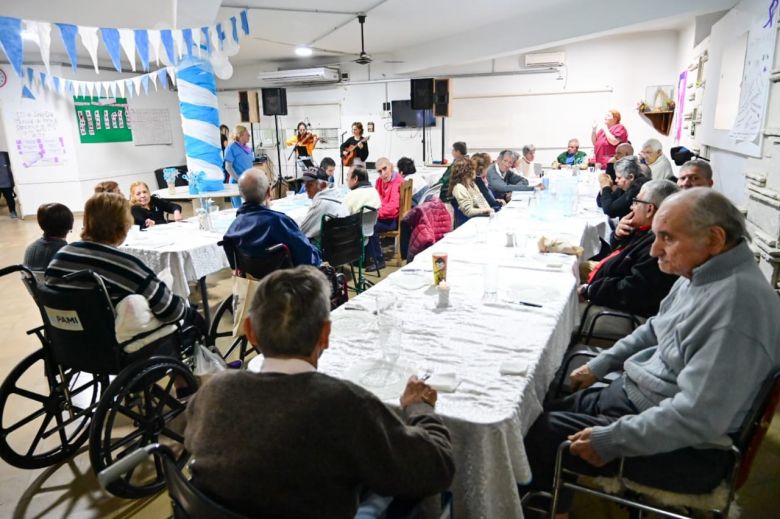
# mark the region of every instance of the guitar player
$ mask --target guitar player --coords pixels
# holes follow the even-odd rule
[[[365,165],[369,152],[367,141],[363,136],[363,126],[361,122],[354,122],[351,127],[352,131],[352,136],[341,144],[340,149],[343,162],[345,166],[360,165]]]

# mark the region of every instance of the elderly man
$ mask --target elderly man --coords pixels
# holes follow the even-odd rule
[[[321,261],[320,253],[305,236],[291,218],[282,213],[270,209],[265,205],[270,191],[268,178],[264,170],[257,168],[251,168],[243,173],[239,180],[239,191],[245,201],[238,210],[236,218],[224,235],[223,245],[231,267],[235,268],[233,252],[237,249],[250,256],[261,256],[268,247],[282,243],[288,247],[294,265],[319,265]]]
[[[635,156],[621,158],[615,165],[616,177],[614,184],[611,179],[605,172],[599,176],[601,191],[597,197],[597,204],[601,207],[605,214],[611,218],[622,218],[630,212],[633,201],[644,183],[650,180],[641,173],[641,165]]]
[[[649,139],[643,145],[640,152],[640,155],[651,170],[651,179],[654,180],[674,179],[671,163],[668,158],[663,155],[663,148],[661,142],[656,139]]]
[[[451,198],[449,194],[449,182],[451,174],[452,165],[449,165],[439,181],[441,185],[440,194],[440,199],[445,202],[449,202]],[[461,141],[453,143],[451,152],[453,159],[453,163],[459,159],[468,156],[468,151],[466,143]]]
[[[609,161],[605,169],[606,174],[611,178],[613,182],[616,180],[615,167],[616,162],[625,157],[632,156],[634,155],[634,151],[633,146],[629,143],[622,143],[617,146],[615,150],[615,154]]]
[[[523,146],[521,156],[517,162],[518,172],[524,176],[528,177],[534,174],[535,148],[534,144],[528,144]]]
[[[236,512],[249,517],[354,518],[361,492],[418,499],[448,489],[455,471],[448,429],[434,413],[437,392],[413,376],[400,398],[400,410],[397,415],[372,394],[355,384],[317,372],[319,358],[328,347],[331,328],[329,286],[325,276],[310,266],[274,272],[260,282],[244,327],[248,340],[263,353],[264,360],[259,373],[247,371],[226,372],[215,376],[192,397],[186,411],[185,447],[194,456],[192,475],[195,486]]]
[[[683,189],[689,189],[695,187],[711,187],[714,185],[712,168],[709,162],[701,159],[693,159],[686,162],[681,166],[677,180],[677,185]]]
[[[587,283],[580,286],[577,292],[582,299],[600,305],[646,317],[657,314],[661,301],[668,293],[678,276],[661,272],[657,260],[649,253],[655,238],[651,226],[661,204],[667,197],[679,191],[678,187],[670,181],[658,180],[644,183],[632,203],[632,211],[624,219],[628,232],[622,239],[615,234],[612,244],[613,253],[594,266],[587,279]]]
[[[348,185],[351,191],[346,194],[343,200],[343,204],[350,214],[354,214],[360,212],[362,207],[367,206],[378,210],[381,206],[381,202],[379,194],[369,180],[367,171],[362,167],[355,167],[351,172],[348,179]]]
[[[312,204],[301,224],[301,229],[310,240],[318,240],[321,233],[321,224],[323,216],[341,217],[349,215],[349,211],[342,204],[343,197],[340,190],[329,185],[327,172],[320,168],[309,168],[302,176],[307,196],[312,200]]]
[[[730,451],[706,447],[729,441],[728,435],[735,433],[756,398],[760,385],[780,362],[780,301],[759,269],[746,240],[744,217],[723,195],[711,189],[693,188],[665,199],[653,221],[654,243],[650,253],[657,258],[662,272],[680,276],[661,305],[659,314],[584,366],[571,372],[572,385],[583,389],[548,408],[532,426],[525,440],[533,474],[533,488],[550,488],[557,446],[567,438],[572,441],[571,453],[577,457],[575,470],[594,474],[613,473],[618,457],[626,457],[625,476],[640,483],[684,493],[707,493],[724,479]],[[605,388],[589,388],[598,378],[622,367],[624,375]]]
[[[528,181],[522,176],[511,171],[511,167],[514,160],[514,155],[512,150],[503,150],[499,155],[495,163],[488,168],[487,178],[489,187],[495,194],[496,198],[500,197],[505,199],[509,199],[509,194],[514,191],[532,191],[535,189],[528,185]]]
[[[586,169],[588,165],[587,162],[587,155],[584,151],[579,151],[580,144],[577,138],[569,139],[567,150],[558,155],[552,164],[553,168],[559,169],[563,166],[578,167],[581,169]]]
[[[400,208],[400,188],[404,179],[399,173],[394,171],[394,165],[388,158],[382,157],[376,161],[376,168],[379,174],[375,187],[379,195],[381,203],[378,214],[374,235],[370,238],[368,246],[368,263],[376,262],[378,268],[384,268],[385,264],[379,236],[380,233],[398,229],[398,220]]]

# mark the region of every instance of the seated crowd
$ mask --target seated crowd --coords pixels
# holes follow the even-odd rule
[[[513,193],[541,190],[535,145],[525,145],[520,154],[506,148],[493,160],[488,153],[469,154],[465,141],[452,144],[453,162],[431,187],[409,158],[376,160],[377,181],[372,185],[365,164],[354,165],[347,174],[348,192],[333,186],[335,162],[329,158],[302,173],[303,189],[311,204],[300,226],[293,219],[269,206],[271,186],[266,170],[249,166],[236,176],[242,201],[222,243],[232,268],[239,253],[259,258],[270,247],[284,243],[295,267],[267,275],[258,285],[243,327],[249,341],[264,357],[260,373],[230,371],[216,375],[188,400],[185,446],[193,454],[192,483],[235,512],[272,517],[352,517],[371,507],[388,508],[392,498],[414,501],[449,489],[456,470],[449,430],[434,411],[438,393],[423,381],[412,376],[399,399],[400,411],[392,411],[371,393],[351,383],[318,372],[319,361],[330,345],[330,285],[317,267],[323,262],[319,246],[323,218],[352,216],[366,208],[377,210],[375,229],[365,248],[366,258],[384,267],[381,233],[400,229],[402,185],[411,185],[416,208],[431,198],[452,207],[455,228],[474,217],[491,217],[510,202]],[[522,492],[551,489],[559,444],[569,438],[577,470],[588,475],[614,474],[619,458],[626,457],[625,474],[636,481],[676,492],[706,493],[722,482],[729,463],[725,451],[706,448],[734,434],[756,397],[759,382],[780,364],[780,320],[780,302],[754,262],[742,213],[713,187],[713,171],[708,161],[693,158],[674,172],[657,139],[647,139],[636,156],[618,112],[609,111],[601,127],[592,129],[595,157],[590,161],[574,138],[556,158],[552,168],[587,169],[590,163],[604,168],[594,200],[615,228],[602,253],[581,264],[580,301],[636,315],[644,324],[569,374],[575,392],[561,400],[549,398],[524,440],[534,479],[519,483]],[[81,240],[68,244],[65,239],[73,227],[74,215],[62,204],[43,204],[36,215],[44,235],[27,248],[24,263],[54,286],[77,287],[83,282],[67,279],[68,274],[88,268],[103,276],[114,303],[131,294],[141,294],[161,322],[186,321],[202,326],[201,318],[185,299],[174,294],[141,260],[119,249],[133,224],[143,229],[182,218],[181,207],[153,196],[145,182],[132,183],[128,201],[115,182],[101,182],[85,206]],[[615,369],[623,374],[604,387],[593,384]],[[567,513],[572,497],[565,492],[557,512]],[[668,471],[672,464],[696,471],[696,479],[686,470]]]

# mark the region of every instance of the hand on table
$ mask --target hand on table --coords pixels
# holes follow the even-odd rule
[[[604,466],[606,463],[598,454],[593,447],[591,441],[592,428],[586,428],[568,437],[568,440],[572,442],[570,448],[570,452],[586,461],[592,465],[599,467]]]
[[[610,187],[612,186],[612,180],[609,175],[605,173],[601,173],[599,176],[598,180],[601,188]]]
[[[400,399],[400,403],[402,407],[407,407],[413,404],[423,402],[427,403],[434,407],[437,400],[437,392],[432,388],[416,376],[412,376],[408,381],[405,389]]]
[[[575,391],[589,387],[595,383],[597,379],[588,366],[585,364],[573,370],[569,376],[572,390]]]
[[[634,215],[632,211],[622,218],[620,220],[615,230],[615,235],[619,238],[625,238],[632,234],[633,230],[633,219]]]
[[[505,206],[507,202],[503,199],[502,198],[498,198],[496,199],[500,206]]]
[[[151,227],[155,225],[155,221],[151,219],[146,219],[145,222],[145,227]]]

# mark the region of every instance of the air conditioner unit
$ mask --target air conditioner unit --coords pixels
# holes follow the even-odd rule
[[[556,67],[564,65],[565,61],[565,52],[554,52],[548,53],[525,54],[525,68],[535,68]]]
[[[257,77],[264,84],[279,86],[302,84],[333,83],[339,82],[341,77],[339,69],[326,67],[319,67],[317,68],[283,70],[272,72],[260,72]]]

